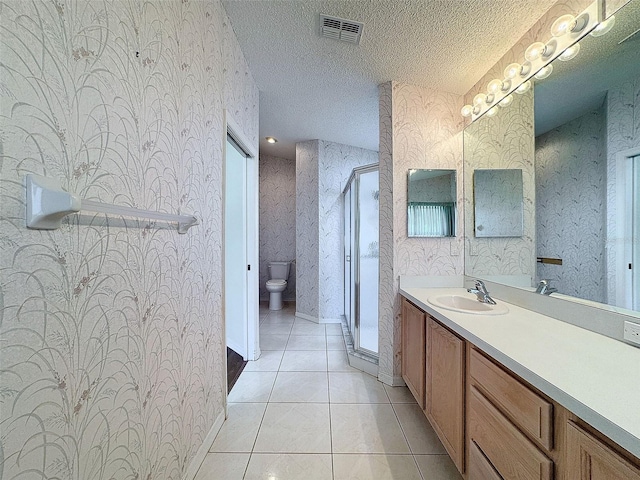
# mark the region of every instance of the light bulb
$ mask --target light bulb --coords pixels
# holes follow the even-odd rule
[[[510,79],[506,79],[502,82],[501,91],[503,92],[507,92],[509,91],[511,87],[511,83],[512,83]]]
[[[489,105],[492,104],[495,98],[495,94],[493,93],[488,93],[486,96],[485,102]]]
[[[531,81],[527,81],[519,86],[515,91],[515,92],[519,94],[523,94],[530,90],[531,86]]]
[[[489,92],[494,94],[501,90],[502,86],[502,81],[498,79],[495,79],[488,83],[488,90]]]
[[[532,62],[540,58],[543,54],[545,48],[545,44],[541,42],[535,42],[528,47],[525,52],[525,57],[527,60]]]
[[[486,95],[483,93],[479,93],[474,97],[473,102],[474,105],[479,105],[483,104],[486,100]]]
[[[576,19],[573,15],[567,14],[560,17],[552,24],[551,29],[551,34],[555,37],[561,36],[565,34],[573,29],[576,23]]]
[[[516,77],[519,73],[521,68],[520,64],[516,63],[512,63],[507,66],[504,71],[504,76],[508,79],[512,79]]]
[[[461,110],[461,115],[464,117],[468,117],[472,115],[473,111],[473,107],[470,105],[465,105]]]
[[[273,144],[277,143],[278,140],[276,138],[272,137],[265,137],[265,139],[268,143]]]
[[[577,43],[572,46],[566,49],[558,58],[559,60],[564,61],[568,61],[576,57],[580,50],[580,45],[581,44]]]
[[[550,64],[542,68],[535,74],[535,78],[539,80],[545,79],[545,78],[549,77],[553,70],[553,65]]]
[[[494,107],[492,108],[486,112],[486,114],[488,117],[492,117],[496,115],[497,111],[497,109],[498,108]]]
[[[513,99],[513,97],[514,96],[510,95],[501,100],[499,103],[499,104],[501,107],[505,107],[512,103]]]
[[[531,62],[527,61],[525,61],[522,65],[520,71],[520,75],[521,77],[525,77],[530,73],[531,69]]]
[[[592,31],[590,35],[597,37],[604,35],[610,31],[615,24],[615,17],[611,16],[606,20],[598,24]]]
[[[557,42],[556,40],[552,38],[552,39],[548,41],[544,48],[542,52],[542,56],[544,59],[548,59],[550,57],[555,53],[557,46]]]
[[[582,32],[589,22],[590,16],[588,12],[584,12],[578,16],[575,20],[573,27],[571,29],[571,33],[576,34]]]

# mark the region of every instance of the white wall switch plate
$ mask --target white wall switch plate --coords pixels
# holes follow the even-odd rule
[[[633,323],[626,321],[624,323],[624,339],[637,344],[640,345],[640,324]]]

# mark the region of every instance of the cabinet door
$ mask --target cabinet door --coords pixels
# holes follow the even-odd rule
[[[424,409],[425,395],[425,353],[426,341],[425,337],[426,331],[426,317],[425,313],[403,297],[402,302],[402,376],[409,389],[422,409]]]
[[[567,480],[640,480],[640,469],[629,462],[616,452],[599,440],[572,422],[569,422],[567,426]]]
[[[427,370],[426,413],[434,429],[460,472],[464,472],[464,384],[465,342],[429,316],[428,316],[427,321]]]

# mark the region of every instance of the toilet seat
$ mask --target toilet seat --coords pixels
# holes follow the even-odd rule
[[[271,286],[272,287],[284,286],[287,284],[286,280],[280,279],[271,279],[273,280],[268,280],[266,283],[267,287]]]

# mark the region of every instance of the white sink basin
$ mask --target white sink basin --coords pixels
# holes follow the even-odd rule
[[[458,312],[483,315],[500,315],[508,313],[508,308],[505,304],[501,303],[494,305],[479,302],[475,297],[470,297],[458,295],[440,295],[440,296],[428,298],[428,302],[437,307]]]

